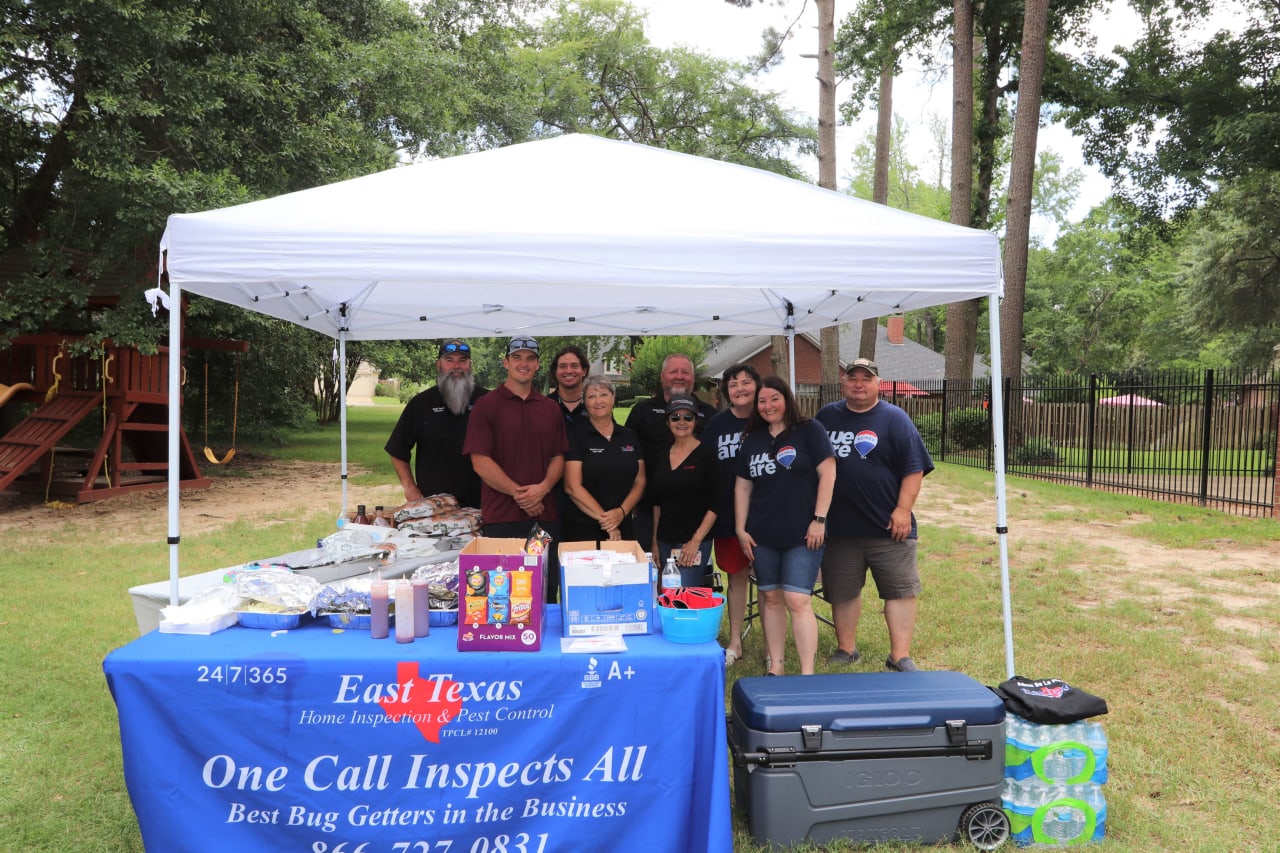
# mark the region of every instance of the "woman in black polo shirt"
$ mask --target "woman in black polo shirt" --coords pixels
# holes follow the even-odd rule
[[[634,431],[616,423],[613,415],[615,392],[611,382],[604,376],[592,375],[583,384],[583,399],[589,420],[569,433],[569,450],[565,458],[564,485],[570,500],[567,506],[562,531],[564,541],[633,540],[632,513],[645,488],[645,473],[641,446]]]
[[[684,586],[711,586],[711,540],[708,535],[716,517],[714,505],[719,485],[718,465],[713,447],[699,441],[694,434],[698,413],[697,402],[691,398],[678,398],[670,400],[667,409],[668,426],[674,440],[668,452],[651,466],[652,484],[649,491],[654,501],[656,552],[659,564],[665,566],[668,556],[674,556]]]

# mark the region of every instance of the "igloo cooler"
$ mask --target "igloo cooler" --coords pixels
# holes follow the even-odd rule
[[[860,842],[900,841],[937,843],[967,839],[983,850],[996,849],[1009,837],[1008,822],[999,804],[1004,765],[1003,703],[991,690],[960,672],[885,672],[742,678],[733,685],[729,737],[733,758],[735,801],[757,843],[787,845],[845,839]]]

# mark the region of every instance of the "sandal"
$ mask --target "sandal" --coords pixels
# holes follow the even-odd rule
[[[733,665],[741,658],[741,654],[736,652],[731,649],[725,649],[724,655],[726,668]]]

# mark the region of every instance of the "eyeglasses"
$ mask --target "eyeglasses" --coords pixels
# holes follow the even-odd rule
[[[471,350],[467,343],[446,343],[441,349],[442,354],[462,353],[469,355]]]
[[[527,349],[537,353],[539,349],[539,345],[536,339],[530,338],[514,338],[510,340],[508,347],[508,354],[521,349]]]
[[[692,413],[674,413],[667,418],[671,422],[678,422],[682,421],[687,422],[693,422],[697,417]]]

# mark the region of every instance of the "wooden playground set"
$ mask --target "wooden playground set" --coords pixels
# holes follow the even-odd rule
[[[76,353],[77,338],[56,333],[18,336],[7,350],[0,352],[0,489],[85,503],[143,490],[167,488],[169,475],[168,432],[169,355],[166,346],[150,355],[108,342],[89,353]],[[211,481],[203,475],[184,429],[180,435],[178,460],[181,489],[207,488]],[[246,341],[186,340],[187,348],[247,352]],[[234,448],[220,458],[206,445],[205,455],[212,464],[229,460]]]

